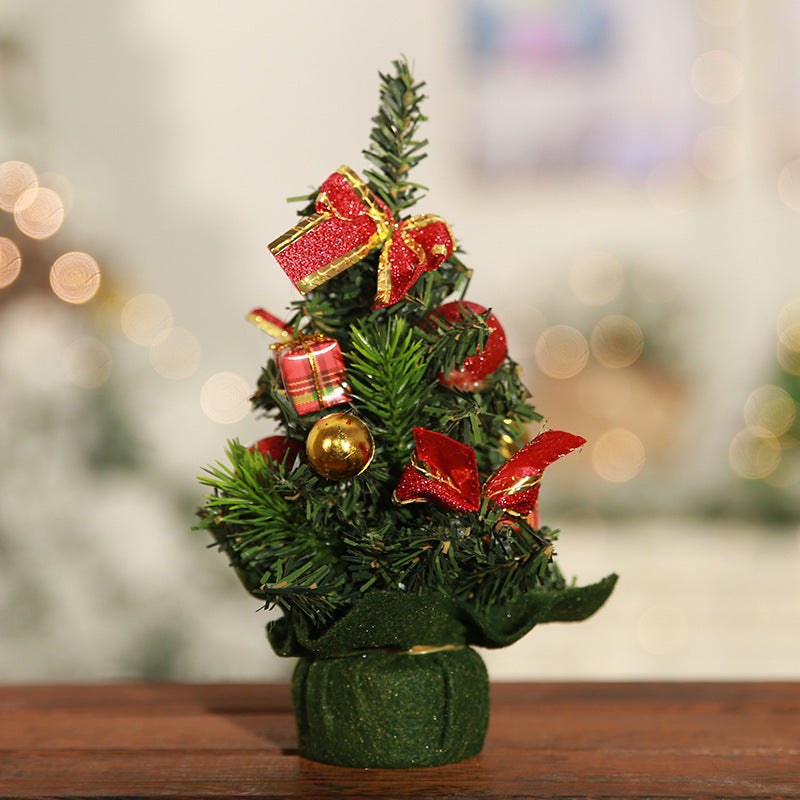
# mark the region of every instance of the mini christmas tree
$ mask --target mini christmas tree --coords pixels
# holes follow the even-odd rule
[[[341,765],[397,767],[442,764],[472,756],[481,750],[488,720],[488,680],[483,662],[471,646],[495,648],[511,644],[541,622],[581,620],[595,612],[613,591],[615,574],[586,588],[567,584],[553,558],[556,532],[539,524],[537,500],[543,469],[585,441],[569,432],[546,430],[526,444],[525,425],[541,420],[507,350],[502,326],[489,309],[464,299],[471,278],[446,222],[433,214],[407,215],[425,189],[411,180],[411,169],[423,159],[426,140],[419,138],[423,83],[415,83],[404,60],[394,62],[394,75],[381,75],[380,108],[373,120],[365,182],[344,166],[301,200],[300,222],[269,247],[301,293],[285,322],[258,308],[249,319],[275,338],[252,400],[255,409],[274,419],[282,432],[248,447],[231,441],[225,462],[211,467],[200,480],[212,490],[200,512],[201,522],[227,556],[248,592],[284,614],[268,626],[269,641],[279,655],[300,657],[292,683],[300,751],[309,758]]]

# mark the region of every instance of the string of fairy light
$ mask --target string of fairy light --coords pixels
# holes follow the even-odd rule
[[[195,374],[201,365],[202,351],[197,337],[188,329],[175,325],[173,312],[165,299],[155,294],[138,294],[123,303],[120,315],[121,330],[130,342],[148,348],[150,364],[156,373],[169,380],[183,380]],[[24,161],[8,161],[0,165],[0,209],[12,215],[18,234],[32,240],[44,241],[51,238],[62,228],[67,212],[62,193],[44,184],[34,167]],[[71,306],[85,306],[98,297],[104,273],[94,256],[81,251],[68,251],[54,259],[49,269],[49,285],[56,298]],[[61,359],[65,377],[77,387],[89,390],[103,386],[111,377],[113,366],[112,351],[100,338],[83,335],[67,344]],[[199,401],[203,413],[212,421],[225,424],[239,421],[248,414],[251,388],[245,379],[233,372],[220,372],[209,377],[202,386]],[[25,268],[22,249],[11,236],[0,236],[0,291],[13,286]]]

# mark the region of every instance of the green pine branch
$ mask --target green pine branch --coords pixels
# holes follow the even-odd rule
[[[229,444],[227,465],[219,462],[198,479],[212,490],[200,512],[201,522],[197,527],[211,532],[220,548],[227,554],[235,570],[250,593],[272,605],[297,608],[315,616],[326,616],[339,606],[346,581],[337,550],[323,529],[310,526],[307,518],[308,507],[302,500],[307,484],[317,482],[307,465],[291,471],[286,465],[266,462],[257,451],[252,452],[235,441]]]
[[[376,116],[372,118],[373,126],[371,133],[369,149],[361,151],[374,168],[365,170],[371,188],[389,207],[396,218],[418,200],[417,193],[428,188],[409,180],[409,173],[426,155],[423,150],[429,140],[416,138],[418,125],[427,118],[421,112],[420,107],[425,97],[421,92],[424,82],[415,83],[405,58],[392,62],[395,71],[394,75],[380,73],[380,106]]]
[[[352,326],[348,359],[348,376],[353,393],[360,405],[361,412],[369,422],[375,436],[382,444],[383,455],[395,475],[408,459],[413,448],[412,428],[419,423],[419,409],[432,387],[424,343],[417,336],[417,331],[400,317],[390,317],[383,325],[364,323]]]
[[[482,350],[492,330],[487,321],[491,311],[479,314],[467,306],[463,306],[463,312],[460,318],[451,321],[434,312],[427,319],[428,325],[420,329],[420,334],[429,346],[428,357],[437,367],[438,372],[448,374],[464,362],[467,357],[477,354]]]

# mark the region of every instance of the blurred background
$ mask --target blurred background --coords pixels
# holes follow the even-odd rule
[[[587,436],[587,448],[548,471],[542,494],[542,522],[560,528],[559,564],[586,583],[618,570],[622,579],[606,608],[584,624],[542,626],[512,648],[485,654],[493,679],[798,677],[800,673],[800,225],[800,0],[689,0],[457,0],[254,2],[241,0],[0,0],[0,680],[8,682],[129,678],[284,680],[293,666],[270,652],[262,628],[270,616],[243,592],[225,561],[192,526],[202,492],[195,478],[235,436],[247,444],[272,432],[247,403],[270,342],[243,317],[255,305],[280,313],[296,294],[265,246],[295,221],[284,198],[308,192],[342,163],[361,171],[381,72],[404,53],[427,88],[429,155],[415,177],[431,188],[421,208],[448,219],[475,273],[468,298],[493,309],[508,333],[510,350],[548,423]]]

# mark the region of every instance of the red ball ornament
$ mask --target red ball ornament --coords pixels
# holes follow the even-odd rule
[[[489,314],[487,321],[491,331],[480,354],[467,357],[462,365],[446,374],[440,373],[437,378],[441,384],[464,391],[477,391],[481,389],[486,378],[500,367],[508,352],[506,334],[495,314]],[[452,323],[460,321],[464,314],[464,306],[476,314],[484,314],[488,309],[477,303],[462,300],[448,303],[437,308],[433,313]]]
[[[289,467],[293,464],[297,456],[302,451],[303,444],[282,435],[274,435],[262,439],[249,447],[250,452],[258,451],[267,463],[271,462],[284,463]]]

